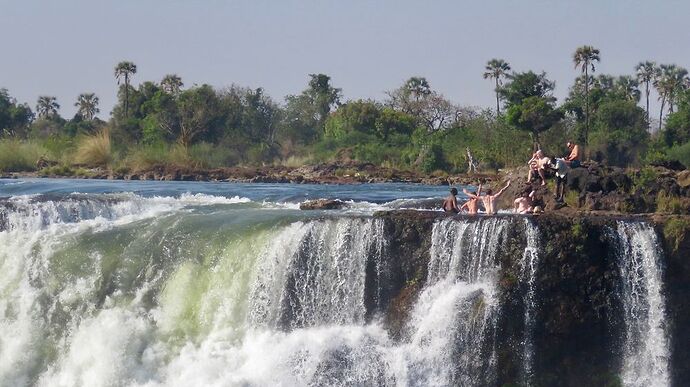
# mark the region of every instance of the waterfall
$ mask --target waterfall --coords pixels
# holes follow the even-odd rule
[[[335,220],[323,220],[306,223],[297,222],[276,236],[275,243],[264,253],[252,294],[251,321],[255,324],[266,324],[271,327],[282,326],[292,328],[330,324],[354,324],[363,322],[365,313],[365,267],[370,256],[378,263],[383,250],[384,241],[382,220],[343,218]]]
[[[625,333],[623,351],[623,368],[621,373],[624,386],[669,386],[669,352],[668,339],[665,332],[665,302],[662,290],[661,250],[653,227],[646,223],[618,221],[617,230],[619,245],[619,264],[622,281],[620,292],[624,311]]]
[[[500,248],[508,220],[497,218],[481,218],[473,220],[446,219],[435,223],[432,232],[431,256],[428,271],[428,282],[414,308],[410,322],[411,338],[409,353],[410,360],[407,379],[409,385],[480,385],[494,382],[496,361],[494,351],[493,332],[495,328],[497,303],[495,273],[497,269],[496,254]]]
[[[540,243],[539,234],[539,230],[535,223],[526,217],[525,222],[525,227],[526,245],[521,262],[521,273],[522,281],[526,284],[527,288],[524,298],[524,321],[523,364],[523,383],[526,385],[531,385],[532,377],[532,370],[534,353],[533,342],[534,328],[536,309],[535,286],[536,277],[539,260]]]

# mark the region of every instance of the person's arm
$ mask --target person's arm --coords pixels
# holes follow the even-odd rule
[[[499,196],[509,187],[511,183],[510,180],[509,180],[506,185],[506,186],[502,188],[499,192],[494,195],[494,197],[498,197]]]
[[[463,193],[468,196],[468,197],[473,199],[478,198],[479,191],[478,190],[477,195],[475,195],[470,192],[465,188],[463,188]],[[481,185],[480,186],[481,188]]]
[[[481,194],[482,186],[481,182],[478,187],[477,194],[477,196],[478,198]]]
[[[468,202],[465,202],[460,208],[460,212],[466,211],[470,211],[469,210]]]
[[[519,198],[518,198],[514,200],[514,212],[518,212],[519,204],[519,203],[521,199]]]

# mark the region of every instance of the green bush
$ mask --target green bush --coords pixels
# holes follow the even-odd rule
[[[233,149],[204,142],[203,142],[190,146],[188,150],[191,160],[193,160],[196,165],[202,168],[215,168],[232,166],[238,164],[241,158],[239,152]]]
[[[667,151],[667,155],[669,159],[678,161],[688,168],[690,168],[690,142],[680,145],[674,146]]]

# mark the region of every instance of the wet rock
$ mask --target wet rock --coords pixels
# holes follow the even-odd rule
[[[300,204],[300,210],[325,210],[340,209],[344,207],[345,203],[339,200],[335,199],[318,199],[304,202]]]

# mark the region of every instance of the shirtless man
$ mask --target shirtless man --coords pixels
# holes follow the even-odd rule
[[[487,214],[492,215],[496,213],[495,204],[496,199],[511,185],[509,180],[505,187],[503,188],[494,195],[491,189],[487,190],[485,196],[479,196],[479,194],[474,194],[470,193],[465,190],[462,191],[471,198],[469,199],[481,199],[484,204],[485,210]]]
[[[481,193],[481,189],[482,187],[480,183],[476,192],[470,192],[465,189],[462,191],[470,198],[462,205],[461,209],[466,209],[469,214],[473,215],[478,213],[478,204],[479,196]]]
[[[532,206],[532,198],[536,191],[532,191],[528,195],[526,190],[514,202],[514,210],[516,213],[523,214],[531,213],[533,209]]]
[[[580,166],[580,157],[581,159],[580,149],[578,145],[571,141],[567,141],[567,146],[571,153],[564,159],[566,164],[567,165],[572,168],[576,168]]]
[[[442,207],[445,213],[446,212],[451,212],[458,213],[460,212],[460,208],[458,208],[456,196],[458,193],[457,189],[453,187],[450,191],[450,195],[444,199],[444,201]]]

